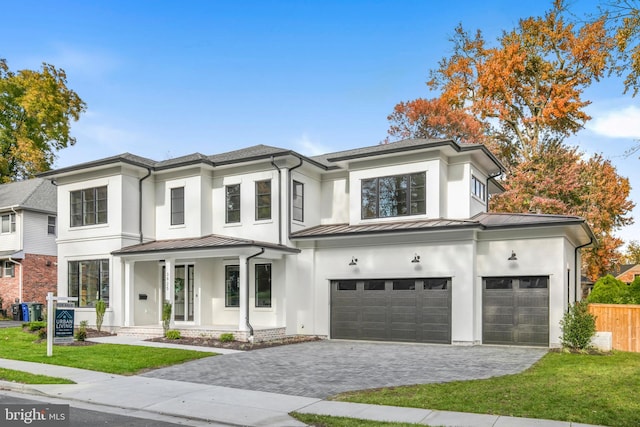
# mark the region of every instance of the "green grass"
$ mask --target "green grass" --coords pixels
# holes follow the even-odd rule
[[[364,403],[511,416],[537,418],[622,427],[640,426],[640,399],[636,399],[640,386],[640,354],[635,353],[615,352],[610,355],[593,355],[550,352],[528,370],[519,374],[479,380],[389,388],[348,393],[337,396],[336,400]]]
[[[47,376],[45,375],[38,375],[25,372],[8,369],[0,368],[0,380],[25,384],[75,384],[75,382],[67,379]]]
[[[311,426],[318,427],[360,427],[364,426],[371,427],[416,427],[414,426],[429,427],[423,424],[400,423],[388,422],[374,421],[350,418],[298,413],[290,413],[290,415],[302,422]]]
[[[51,364],[117,374],[126,375],[135,374],[145,370],[158,368],[214,355],[213,353],[167,348],[157,348],[126,345],[100,344],[81,346],[74,346],[54,345],[52,357],[47,357],[46,340],[36,343],[37,335],[23,332],[21,328],[2,328],[0,332],[0,358]]]

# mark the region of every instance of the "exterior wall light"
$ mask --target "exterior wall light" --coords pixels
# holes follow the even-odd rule
[[[511,256],[507,259],[510,261],[516,261],[517,259],[516,253],[512,250]]]
[[[419,263],[420,261],[420,256],[416,254],[414,254],[414,258],[412,259],[411,263]]]
[[[358,261],[358,259],[354,257],[352,257],[351,262],[350,260],[349,266],[356,266]]]

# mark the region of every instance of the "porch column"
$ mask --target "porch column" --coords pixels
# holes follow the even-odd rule
[[[135,263],[131,261],[125,261],[124,266],[124,326],[127,327],[134,325],[134,272],[135,270],[134,265]]]
[[[248,272],[247,265],[247,257],[243,255],[239,255],[239,308],[238,331],[248,331],[246,319],[248,318],[249,302],[249,293],[247,276]]]
[[[169,328],[175,328],[175,323],[174,319],[175,309],[174,305],[175,301],[175,260],[171,258],[167,258],[165,261],[165,299],[171,303],[171,315],[170,317]],[[162,300],[161,309],[161,314],[164,303]]]

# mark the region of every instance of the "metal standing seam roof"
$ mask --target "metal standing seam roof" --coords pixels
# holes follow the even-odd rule
[[[251,247],[262,248],[292,253],[300,253],[299,249],[289,247],[282,245],[226,236],[212,234],[210,235],[196,238],[174,239],[160,240],[129,246],[112,252],[112,254],[117,255],[138,254],[156,252],[165,252],[204,249],[221,249]]]
[[[512,228],[524,228],[536,226],[546,226],[572,224],[581,224],[585,223],[584,218],[573,216],[530,214],[481,213],[468,220],[450,219],[440,219],[386,222],[353,225],[343,224],[318,225],[292,233],[291,239],[297,239],[359,235],[382,233],[421,231],[437,231],[479,227],[485,229]]]
[[[55,186],[48,180],[37,178],[21,181],[0,185],[0,210],[15,208],[45,212],[49,212],[55,214],[57,210],[57,191]]]

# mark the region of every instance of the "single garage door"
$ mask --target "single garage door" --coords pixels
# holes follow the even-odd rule
[[[548,346],[549,342],[549,309],[548,276],[528,276],[526,277],[489,277],[483,278],[483,344],[493,344]]]
[[[342,339],[444,343],[451,343],[451,278],[425,278],[413,279],[339,280],[331,282],[331,338]]]

